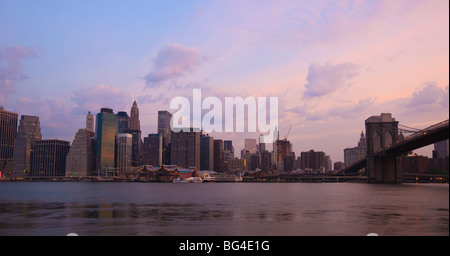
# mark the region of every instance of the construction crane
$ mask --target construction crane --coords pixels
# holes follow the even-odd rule
[[[289,128],[288,132],[285,138],[286,141],[288,137],[292,126],[292,123]]]

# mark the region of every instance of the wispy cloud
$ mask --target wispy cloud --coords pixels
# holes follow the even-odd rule
[[[346,86],[350,82],[352,78],[359,74],[360,68],[361,70],[361,65],[356,64],[352,63],[332,64],[328,62],[324,64],[313,63],[309,67],[307,81],[305,85],[306,91],[304,92],[304,96],[309,97],[320,97],[332,93],[338,89]]]
[[[158,87],[168,80],[175,78],[184,76],[185,74],[193,72],[196,67],[205,61],[209,60],[210,56],[206,54],[205,55],[201,55],[198,49],[194,47],[190,47],[174,43],[166,46],[159,51],[153,62],[154,64],[154,69],[145,76],[146,86],[153,87]]]
[[[23,80],[28,78],[28,76],[22,72],[23,66],[22,61],[26,59],[38,57],[38,53],[36,49],[32,47],[25,47],[18,45],[5,48],[0,48],[0,103],[4,102],[8,94],[15,92],[14,85],[17,81]]]

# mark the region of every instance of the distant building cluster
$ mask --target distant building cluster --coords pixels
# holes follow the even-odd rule
[[[279,173],[323,173],[340,170],[366,156],[366,141],[363,131],[356,147],[344,148],[344,162],[332,162],[330,157],[323,152],[311,150],[302,152],[297,156],[293,150],[293,144],[286,138],[279,139],[279,133],[271,147],[262,142],[261,137],[257,139],[249,138],[245,139],[244,147],[237,156],[232,141],[215,138],[198,130],[189,129],[174,133],[171,128],[172,113],[163,110],[158,111],[157,132],[143,136],[141,132],[138,105],[134,100],[129,114],[123,110],[116,113],[111,109],[103,107],[95,116],[88,111],[85,127],[78,129],[72,142],[56,139],[42,139],[39,116],[21,115],[19,120],[18,114],[0,108],[0,177],[25,178],[58,178],[65,177],[73,179],[91,177],[145,177],[158,174],[209,171],[219,173],[237,173],[257,176],[272,175]],[[411,172],[423,172],[448,168],[449,145],[447,140],[436,144],[432,159],[417,156],[403,157],[402,162]]]

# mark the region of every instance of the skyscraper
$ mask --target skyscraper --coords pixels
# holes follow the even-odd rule
[[[215,140],[214,141],[214,171],[219,172],[225,172],[224,152],[223,140],[219,139]]]
[[[13,168],[13,162],[14,148],[17,131],[18,114],[16,113],[4,110],[3,107],[0,107],[0,169],[1,175],[7,175],[7,172],[11,172]]]
[[[33,148],[31,175],[33,178],[42,177],[49,178],[64,177],[66,173],[66,158],[68,153],[70,149],[70,142],[56,139],[51,139],[49,140],[39,140],[35,141]]]
[[[286,156],[290,156],[291,154],[291,143],[287,139],[283,139],[281,140],[279,139],[275,141],[276,149],[276,160],[275,165],[276,163],[277,170],[285,170],[284,165],[285,162],[284,159]]]
[[[234,148],[231,140],[225,140],[224,143],[224,160],[227,161],[231,159],[234,159]]]
[[[189,132],[186,132],[182,130],[178,132],[171,132],[171,164],[186,168],[195,167],[199,170],[200,168],[200,136],[201,132],[195,131],[191,128]],[[223,144],[222,149],[223,151]]]
[[[325,153],[320,151],[321,152],[316,152],[313,150],[309,150],[311,151],[301,152],[301,170],[310,169],[313,171],[320,171],[324,169],[325,169]]]
[[[97,146],[96,150],[97,158],[97,166],[99,173],[96,175],[102,176],[106,175],[110,176],[115,174],[115,164],[116,142],[118,134],[118,117],[114,114],[112,109],[106,108],[102,108],[100,113],[97,114],[96,119],[96,132]]]
[[[20,177],[28,176],[31,170],[31,163],[32,151],[36,140],[37,141],[42,139],[39,118],[38,116],[34,116],[22,115],[21,117],[14,148],[14,168],[13,175]]]
[[[94,163],[95,156],[93,151],[90,133],[87,129],[79,129],[76,134],[66,158],[66,172],[65,176],[68,177],[82,178],[94,175],[93,174],[95,169],[95,161]]]
[[[127,173],[130,169],[132,165],[131,166],[132,158],[132,135],[127,133],[119,133],[118,135],[117,148],[117,164],[116,164],[119,176],[124,177],[125,177]]]
[[[143,164],[147,165],[160,166],[162,165],[162,135],[157,133],[155,134],[148,134],[148,137],[144,137],[143,150]]]
[[[158,111],[158,134],[161,134],[163,143],[162,148],[162,163],[165,164],[170,164],[171,160],[170,161],[171,153],[171,149],[170,145],[171,141],[171,123],[172,115],[170,112],[166,111]]]
[[[129,129],[129,122],[130,118],[127,113],[128,112],[123,111],[119,111],[117,114],[118,118],[118,133],[123,133],[125,129],[126,130]]]
[[[91,113],[90,111],[89,111],[86,117],[86,128],[88,132],[94,132],[94,117]]]
[[[200,139],[200,170],[206,170],[210,171],[214,170],[214,138],[207,135],[202,135]]]
[[[131,108],[130,115],[129,129],[132,130],[140,130],[140,129],[139,110],[137,104],[135,99]]]

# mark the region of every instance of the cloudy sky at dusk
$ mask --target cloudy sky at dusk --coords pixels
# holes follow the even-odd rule
[[[449,118],[449,0],[329,1],[103,1],[50,1],[0,0],[0,105],[21,115],[39,115],[44,139],[57,138],[72,141],[77,129],[83,127],[87,111],[98,113],[101,107],[111,107],[115,112],[123,110],[129,112],[135,98],[139,106],[142,134],[157,132],[157,110],[169,110],[170,100],[177,96],[192,97],[192,88],[202,89],[202,96],[279,97],[280,137],[285,137],[292,124],[288,139],[294,144],[294,151],[320,150],[330,155],[333,161],[343,161],[343,148],[356,146],[366,118],[386,112],[390,113],[403,125],[420,129]],[[216,133],[215,138],[232,139],[237,153],[243,148],[243,138],[257,138],[258,134]]]

